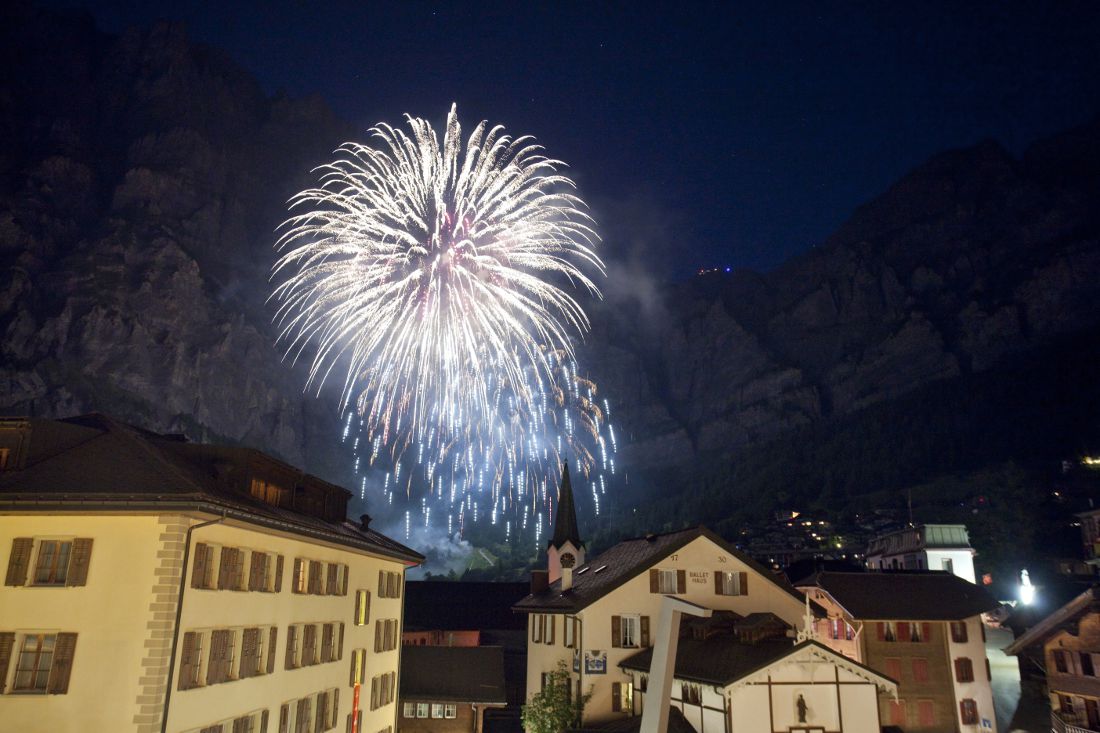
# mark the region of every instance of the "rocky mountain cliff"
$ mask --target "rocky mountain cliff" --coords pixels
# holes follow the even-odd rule
[[[100,409],[157,429],[256,445],[336,481],[348,482],[348,458],[337,449],[339,429],[332,399],[303,395],[304,376],[282,361],[265,303],[274,229],[285,216],[284,200],[309,180],[308,170],[354,132],[318,100],[266,96],[253,79],[219,51],[189,42],[180,26],[166,25],[117,37],[97,32],[88,18],[9,9],[0,31],[0,148],[0,412],[53,416]],[[989,369],[1000,361],[1100,323],[1100,124],[1037,143],[1019,160],[992,142],[935,157],[858,211],[827,242],[770,273],[707,274],[665,289],[660,305],[597,306],[583,359],[614,406],[624,465],[642,471],[676,466],[900,396],[931,382]]]

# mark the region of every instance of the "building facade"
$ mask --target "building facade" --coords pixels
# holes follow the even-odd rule
[[[395,726],[404,571],[422,557],[369,528],[369,518],[353,523],[344,518],[349,493],[254,450],[194,444],[125,426],[105,416],[92,415],[66,420],[8,420],[0,423],[0,442],[10,457],[0,479],[0,565],[6,572],[0,595],[0,716],[13,730],[241,733],[312,733],[350,727],[356,681],[362,685],[357,730],[373,733]]]
[[[507,704],[505,685],[503,651],[500,647],[418,646],[406,648],[402,656],[401,681],[399,697],[400,711],[397,727],[398,733],[482,733],[486,712],[503,709]]]
[[[941,570],[951,573],[972,583],[976,582],[973,558],[976,553],[970,544],[965,525],[921,524],[876,537],[870,541],[866,554],[866,568],[874,570]]]
[[[898,682],[898,699],[880,699],[880,713],[884,725],[896,725],[907,731],[927,731],[931,733],[953,733],[957,731],[996,731],[991,682],[991,670],[985,652],[985,629],[980,615],[998,605],[984,589],[951,574],[941,571],[920,573],[862,572],[821,572],[795,584],[813,600],[826,609],[827,617],[817,621],[817,638],[832,649]]]
[[[803,613],[804,598],[791,587],[783,585],[770,573],[707,529],[700,527],[662,535],[650,535],[622,542],[593,558],[577,557],[573,567],[554,567],[554,560],[581,549],[577,533],[552,540],[549,575],[561,574],[556,582],[546,583],[547,575],[534,575],[532,593],[515,605],[515,610],[527,615],[527,699],[542,689],[546,676],[562,661],[570,671],[574,694],[593,693],[585,708],[582,723],[587,726],[632,715],[633,707],[622,701],[632,695],[633,678],[619,667],[626,658],[652,645],[650,635],[663,595],[671,595],[710,608],[732,611],[743,617],[757,612],[770,612],[789,625],[797,624]],[[563,508],[555,521],[576,528],[576,516],[563,518]],[[572,490],[566,478],[559,493],[566,498]],[[558,507],[572,506],[571,499],[561,498]]]

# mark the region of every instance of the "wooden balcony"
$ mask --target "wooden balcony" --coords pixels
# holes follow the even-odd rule
[[[1078,716],[1065,716],[1055,711],[1051,711],[1051,725],[1052,733],[1100,733],[1094,728],[1089,727],[1086,721],[1082,720],[1078,720]]]

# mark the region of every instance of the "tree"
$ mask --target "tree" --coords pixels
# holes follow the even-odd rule
[[[523,706],[521,716],[525,733],[559,733],[579,724],[585,705],[592,696],[591,690],[576,700],[571,693],[572,687],[571,675],[566,660],[560,660],[555,670],[547,673],[545,684],[542,690],[532,696],[529,703]]]

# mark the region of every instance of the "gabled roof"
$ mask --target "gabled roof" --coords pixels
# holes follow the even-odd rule
[[[400,696],[401,700],[415,700],[505,705],[507,701],[505,690],[503,653],[501,648],[488,646],[469,647],[418,646],[406,645],[401,649]]]
[[[1051,637],[1065,629],[1067,624],[1073,624],[1089,613],[1100,613],[1100,587],[1093,586],[1034,625],[1004,649],[1005,653],[1014,655],[1033,645],[1043,644]]]
[[[403,628],[408,631],[425,630],[457,631],[462,630],[526,630],[526,619],[512,612],[510,607],[529,592],[529,583],[503,582],[406,581],[405,591]]]
[[[700,526],[660,535],[648,535],[620,542],[575,570],[572,576],[573,587],[563,593],[560,580],[554,582],[547,590],[526,596],[512,607],[519,612],[576,612],[586,607],[650,568],[696,539],[705,537],[790,595],[801,604],[805,598],[791,586],[771,573],[742,552],[705,527]]]
[[[554,533],[549,545],[560,549],[567,541],[572,543],[578,549],[584,546],[580,537],[570,476],[568,462],[564,462],[561,483],[559,491],[557,514],[555,518]]]
[[[965,619],[996,608],[1000,604],[983,588],[945,571],[845,572],[822,571],[796,583],[797,588],[817,587],[829,594],[852,618],[862,620],[908,620],[951,621]]]
[[[896,681],[872,669],[840,655],[816,641],[805,641],[796,645],[788,638],[765,640],[754,643],[744,643],[731,636],[724,635],[701,639],[690,637],[679,638],[674,678],[724,687],[735,683],[755,673],[778,664],[789,657],[810,652],[816,657],[832,661],[882,687],[896,686]],[[623,669],[646,672],[651,668],[653,649],[648,648],[623,660],[619,665]]]
[[[424,556],[380,533],[345,518],[330,520],[292,509],[270,505],[241,492],[228,490],[225,477],[234,471],[247,472],[257,461],[314,488],[344,507],[348,492],[262,452],[243,447],[188,443],[179,436],[165,436],[121,423],[106,415],[94,413],[61,420],[26,419],[1,421],[17,429],[29,430],[29,449],[18,467],[0,472],[0,511],[79,510],[202,511],[372,552],[413,564],[422,562]]]

